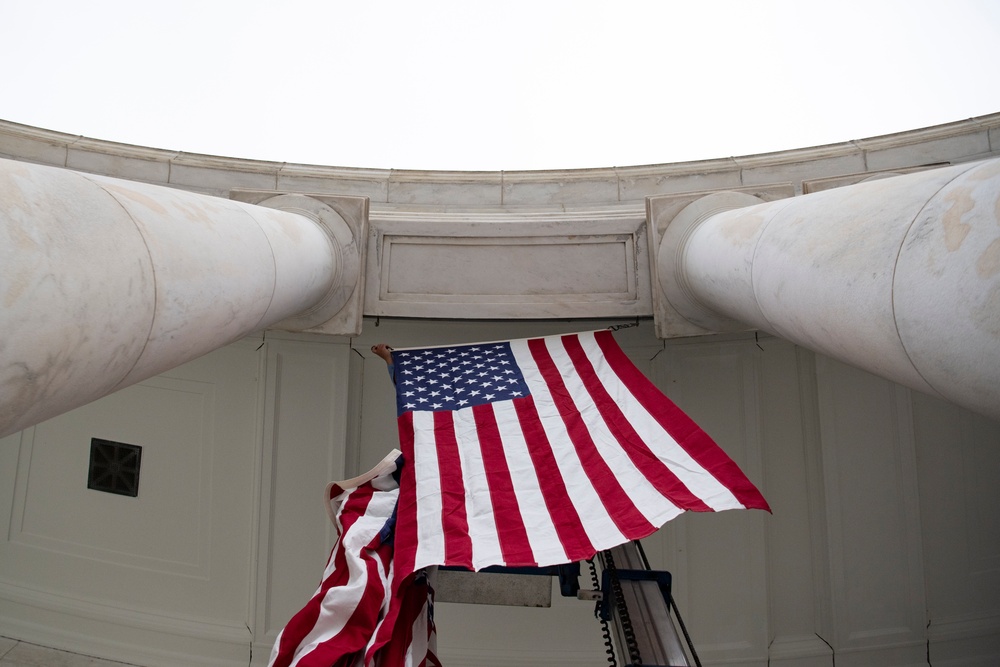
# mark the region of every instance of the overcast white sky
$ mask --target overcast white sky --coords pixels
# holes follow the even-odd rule
[[[457,0],[453,2],[339,0],[0,0],[1,119],[73,134],[173,150],[269,160],[357,167],[416,169],[509,170],[623,166],[742,155],[846,141],[1000,112],[1000,0],[735,1]]]

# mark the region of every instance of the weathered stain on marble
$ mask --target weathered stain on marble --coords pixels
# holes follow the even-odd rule
[[[977,181],[987,181],[992,179],[997,176],[1000,176],[1000,161],[990,160],[973,169],[968,176],[970,180]]]
[[[14,361],[8,364],[2,384],[4,400],[0,405],[0,432],[5,431],[5,427],[26,415],[37,411],[39,405],[44,405],[56,398],[74,369],[72,350],[58,350],[48,354],[42,363],[34,367],[23,361]]]
[[[996,340],[1000,342],[1000,285],[994,285],[982,302],[981,316],[976,322],[979,328]]]
[[[773,214],[767,216],[762,212],[755,213],[749,211],[737,218],[724,218],[717,229],[722,237],[735,246],[742,245],[754,237],[766,222],[773,218]]]
[[[110,193],[117,194],[129,200],[141,205],[150,210],[163,215],[167,214],[167,208],[154,198],[143,194],[136,189],[109,182],[103,179],[97,183],[104,189]]]
[[[168,189],[163,193],[158,192],[150,193],[143,192],[151,186],[142,185],[128,186],[103,179],[98,183],[113,196],[120,195],[123,199],[142,206],[150,211],[166,217],[197,222],[207,227],[213,227],[221,216],[232,214],[233,208],[227,200],[214,201],[211,197],[193,195],[185,191]],[[122,201],[122,205],[127,208],[126,202]]]
[[[965,187],[955,187],[943,198],[952,205],[942,214],[941,220],[945,235],[944,239],[947,249],[952,252],[959,249],[971,230],[971,225],[962,222],[963,216],[975,208],[975,201],[969,188]]]
[[[3,297],[3,304],[5,308],[9,309],[20,299],[31,286],[32,282],[29,275],[25,273],[16,273],[12,275],[4,275],[4,283],[5,291]],[[15,252],[23,253],[38,252],[43,248],[22,226],[14,224],[7,228],[11,245]]]
[[[980,277],[986,279],[991,278],[1000,272],[1000,239],[996,239],[988,245],[977,260],[976,267],[977,272]],[[1000,312],[999,310],[993,312]]]

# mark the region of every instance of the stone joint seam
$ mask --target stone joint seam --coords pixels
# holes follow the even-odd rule
[[[967,173],[977,167],[981,163],[973,162],[939,187],[935,192],[928,196],[907,226],[906,230],[901,236],[899,246],[892,265],[891,292],[890,302],[892,310],[892,322],[901,349],[917,375],[940,396],[944,396],[936,386],[925,377],[911,355],[901,334],[896,313],[896,273],[904,245],[913,227],[920,218],[927,207],[941,192]]]

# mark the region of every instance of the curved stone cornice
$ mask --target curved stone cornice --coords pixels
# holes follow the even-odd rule
[[[1000,113],[942,125],[835,144],[754,155],[665,164],[567,170],[467,172],[353,168],[283,163],[195,154],[103,141],[0,120],[0,156],[225,196],[235,188],[369,197],[373,212],[383,205],[483,207],[589,205],[642,202],[645,197],[686,192],[734,189],[760,184],[791,183],[798,194],[808,181],[936,164],[964,162],[1000,153]]]

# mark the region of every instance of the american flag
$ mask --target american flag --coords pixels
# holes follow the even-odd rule
[[[397,578],[393,562],[393,535],[398,494],[398,473],[402,463],[398,451],[394,451],[369,473],[354,479],[330,484],[327,489],[328,510],[338,532],[338,539],[331,553],[319,587],[307,604],[287,623],[275,641],[268,667],[420,667],[440,664],[435,655],[435,633],[432,610],[433,592],[423,571]]]
[[[407,464],[402,471],[396,539],[396,566],[402,573],[433,565],[453,565],[478,570],[488,566],[545,566],[587,559],[599,551],[648,535],[682,512],[753,508],[770,510],[762,495],[714,441],[637,370],[618,346],[609,330],[594,332],[489,343],[393,351],[400,444]]]

